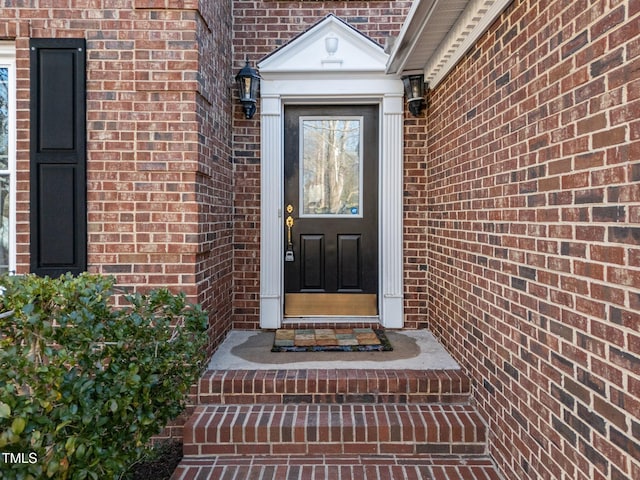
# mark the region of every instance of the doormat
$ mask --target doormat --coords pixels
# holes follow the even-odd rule
[[[392,351],[393,349],[383,330],[368,328],[346,328],[342,329],[277,329],[274,342],[271,352],[307,352],[338,351],[353,352],[364,351]]]

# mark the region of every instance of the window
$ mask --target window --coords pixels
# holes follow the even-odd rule
[[[16,127],[16,113],[15,48],[14,43],[0,42],[0,273],[15,272],[15,193]]]
[[[300,204],[302,208],[302,216],[341,216],[362,217],[361,197],[363,176],[362,167],[362,130],[360,117],[302,117],[300,129],[301,149]]]

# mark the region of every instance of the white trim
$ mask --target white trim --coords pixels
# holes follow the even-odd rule
[[[16,272],[16,190],[17,186],[16,175],[16,144],[17,140],[16,125],[16,51],[14,42],[6,42],[0,41],[0,66],[4,66],[8,67],[9,73],[9,103],[8,107],[9,115],[8,136],[9,134],[8,157],[8,163],[9,185],[10,190],[9,199],[10,203],[9,224],[9,272]]]
[[[264,71],[293,74],[301,74],[321,72],[346,72],[353,73],[358,72],[362,74],[379,71],[380,66],[385,66],[388,56],[382,47],[334,15],[330,13],[322,20],[272,54],[263,59],[259,64],[260,72]],[[335,41],[335,50],[330,52],[325,41],[330,37]]]
[[[381,281],[380,292],[383,298],[379,301],[382,324],[388,328],[401,328],[404,324],[403,245],[403,122],[404,100],[403,94],[384,95],[381,111],[382,117],[382,137],[380,171],[380,249]]]
[[[410,55],[415,49],[417,44],[421,41],[425,28],[434,15],[440,0],[414,0],[409,11],[398,36],[394,41],[392,53],[389,59],[388,66],[389,73],[405,73],[407,69],[405,68]]]
[[[281,223],[282,218],[283,190],[283,171],[282,148],[283,126],[282,103],[280,98],[267,97],[263,94],[261,100],[261,224],[260,261],[260,324],[262,328],[279,328],[282,322],[283,310],[283,243]]]
[[[312,36],[303,35],[259,63],[261,78],[261,201],[260,324],[261,328],[278,328],[282,325],[284,293],[283,272],[284,256],[282,223],[283,219],[284,165],[283,139],[284,133],[284,106],[293,104],[378,104],[380,109],[379,190],[379,321],[384,327],[399,328],[404,325],[403,296],[402,239],[403,103],[403,84],[398,77],[386,75],[385,70],[387,56],[381,48],[342,22],[329,15],[323,22],[311,28]],[[337,54],[341,56],[341,64],[332,64],[334,71],[323,64],[311,65],[318,57],[303,52],[323,47],[325,26],[330,34],[339,37],[339,48]],[[352,68],[354,57],[362,57],[362,51],[367,53],[368,73],[364,74],[358,64]],[[298,59],[308,59],[310,64],[290,62],[289,54]],[[357,317],[359,321],[370,321],[373,317]],[[313,42],[323,42],[320,47]]]
[[[427,83],[432,89],[439,83],[478,40],[513,0],[444,0],[415,0],[404,23],[389,60],[387,72],[401,75],[423,71]]]
[[[433,88],[439,84],[458,62],[476,42],[508,5],[513,0],[475,0],[470,3],[454,26],[448,33],[443,43],[425,65],[425,80]]]

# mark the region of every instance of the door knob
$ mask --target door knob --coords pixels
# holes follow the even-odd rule
[[[285,253],[285,262],[291,262],[295,261],[293,248],[292,237],[292,228],[294,224],[294,220],[291,214],[294,209],[290,203],[286,208],[287,213],[290,213],[286,219],[285,223],[287,227],[287,249]]]

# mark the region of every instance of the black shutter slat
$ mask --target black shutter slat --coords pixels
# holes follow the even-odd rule
[[[31,271],[39,275],[57,276],[66,272],[79,273],[86,270],[86,108],[85,39],[31,39],[31,46],[31,210]]]

